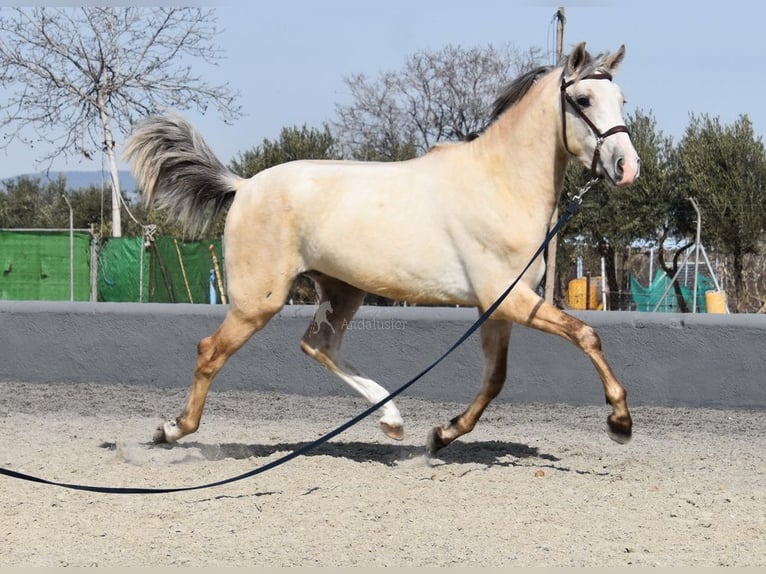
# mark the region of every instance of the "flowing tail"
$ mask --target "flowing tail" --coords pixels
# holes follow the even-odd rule
[[[241,178],[226,168],[218,159],[198,132],[184,119],[179,116],[149,116],[138,125],[126,144],[124,155],[126,159],[132,162],[132,173],[136,179],[146,205],[167,208],[170,215],[177,217],[186,230],[194,234],[202,234],[219,211],[226,206],[235,193]]]

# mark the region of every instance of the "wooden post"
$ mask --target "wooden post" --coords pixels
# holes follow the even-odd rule
[[[547,251],[544,298],[547,303],[553,304],[556,282],[556,266],[557,244],[557,237],[553,237],[547,247]],[[565,7],[560,7],[555,16],[557,20],[557,37],[556,41],[557,51],[557,65],[561,65],[563,60],[563,42],[565,18]],[[558,219],[558,205],[555,205],[549,226],[549,230]]]
[[[227,304],[227,297],[225,292],[223,286],[218,259],[216,255],[214,244],[210,244],[209,247],[214,268],[214,272],[216,277],[220,294],[221,300],[223,304]]]
[[[174,239],[174,243],[175,247],[178,257],[184,283],[189,301],[190,303],[194,303],[187,276],[183,259],[179,246],[177,239]]]

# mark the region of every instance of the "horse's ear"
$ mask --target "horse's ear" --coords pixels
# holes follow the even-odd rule
[[[604,65],[608,71],[612,74],[616,73],[616,72],[623,60],[625,55],[625,46],[623,43],[616,52],[608,56],[604,61]]]
[[[574,48],[567,59],[566,68],[567,76],[575,76],[590,59],[590,56],[586,50],[586,42],[579,42]]]

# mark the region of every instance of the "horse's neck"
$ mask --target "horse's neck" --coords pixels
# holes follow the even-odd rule
[[[493,171],[502,173],[510,192],[516,197],[524,197],[537,202],[542,201],[552,209],[556,205],[562,186],[568,158],[568,154],[561,143],[560,126],[561,119],[556,94],[551,93],[555,87],[548,85],[533,86],[529,94],[499,118],[476,143],[484,148],[484,156],[492,158]],[[541,81],[551,85],[551,78],[546,78]]]

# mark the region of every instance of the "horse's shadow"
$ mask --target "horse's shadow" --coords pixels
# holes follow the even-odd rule
[[[301,456],[328,456],[358,462],[373,462],[393,466],[407,460],[426,457],[432,464],[479,464],[487,467],[500,466],[520,466],[550,468],[567,472],[573,470],[559,464],[560,458],[552,454],[540,452],[539,448],[520,443],[501,441],[481,441],[463,442],[458,440],[438,452],[435,457],[427,457],[424,446],[401,444],[389,444],[358,442],[329,442],[308,450]],[[189,441],[170,445],[150,445],[150,448],[171,449],[182,449],[190,452],[190,456],[183,459],[198,458],[209,460],[264,458],[291,453],[308,447],[311,442],[302,442],[267,444],[254,444],[232,443],[210,444],[194,441]]]

